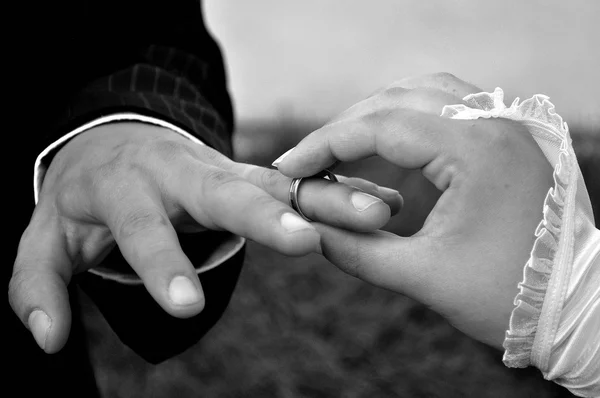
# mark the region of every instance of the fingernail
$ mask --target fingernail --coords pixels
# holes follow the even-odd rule
[[[378,190],[381,195],[388,197],[393,197],[398,196],[401,194],[396,190],[385,187],[378,187]]]
[[[378,198],[374,196],[361,192],[356,191],[352,193],[351,200],[354,207],[359,211],[363,211],[375,204],[382,201]]]
[[[35,310],[29,315],[28,322],[29,328],[34,338],[41,349],[45,349],[46,342],[51,325],[51,320],[46,313],[41,310]]]
[[[294,214],[290,213],[284,213],[281,217],[280,222],[284,229],[289,233],[295,232],[300,230],[307,229],[316,230],[311,224],[300,217]]]
[[[273,167],[278,167],[278,166],[283,160],[295,147],[293,147],[287,151],[274,161],[272,164]]]
[[[188,278],[184,276],[175,276],[170,283],[168,291],[169,297],[174,304],[182,306],[187,305],[194,304],[200,301],[201,296],[197,288],[192,281]]]

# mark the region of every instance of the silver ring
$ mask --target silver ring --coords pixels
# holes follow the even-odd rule
[[[300,207],[298,197],[298,193],[301,182],[305,179],[310,178],[322,178],[327,179],[333,182],[338,182],[337,177],[333,173],[326,169],[310,177],[300,178],[294,178],[291,183],[289,191],[289,198],[290,206],[304,219],[308,221],[313,221],[303,213]]]

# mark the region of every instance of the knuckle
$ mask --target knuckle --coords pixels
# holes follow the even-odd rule
[[[167,239],[156,239],[158,240],[153,240],[151,246],[144,248],[143,253],[139,253],[140,249],[138,252],[138,257],[141,255],[147,256],[147,258],[152,258],[156,263],[161,264],[181,264],[181,257],[180,252],[175,246],[174,248],[171,241]]]
[[[386,88],[400,88],[407,89],[405,90],[411,89],[415,86],[415,82],[418,82],[423,77],[418,75],[416,76],[410,76],[402,78],[403,79],[396,80],[389,84]]]
[[[119,151],[114,157],[99,165],[93,174],[89,182],[91,187],[91,196],[94,197],[104,198],[115,192],[119,182],[123,180],[124,176],[124,171],[127,169],[125,157],[123,156],[123,152]]]
[[[68,216],[72,214],[77,209],[81,207],[82,191],[81,193],[80,188],[77,183],[70,183],[67,180],[66,182],[56,194],[56,204],[57,210],[59,214]]]
[[[387,86],[390,88],[402,88],[406,90],[409,90],[421,85],[423,80],[426,77],[423,75],[411,75],[394,81]]]
[[[343,246],[347,249],[339,253],[339,263],[345,265],[347,272],[351,275],[360,279],[363,275],[362,259],[358,245],[349,244]]]
[[[268,195],[258,193],[251,196],[250,202],[252,207],[256,209],[261,209],[261,208],[269,210],[275,210],[279,208],[279,203],[275,199]]]
[[[396,98],[410,91],[398,85],[392,85],[383,90],[382,94],[387,97],[394,98]]]
[[[208,146],[198,146],[197,148],[198,154],[196,158],[204,161],[214,165],[219,165],[228,160],[228,158],[216,150]]]
[[[381,107],[372,110],[364,114],[361,118],[363,123],[367,126],[380,126],[394,113],[394,109],[390,107]],[[359,125],[356,127],[360,129],[359,130],[365,126]]]
[[[407,95],[411,100],[425,100],[429,99],[444,92],[436,88],[432,87],[416,87],[408,92]]]
[[[274,199],[271,196],[259,193],[255,193],[247,196],[247,201],[241,205],[241,209],[243,214],[260,214],[264,215],[263,219],[267,220],[266,219],[277,214],[281,215],[284,211],[280,211],[280,204]]]
[[[259,179],[260,186],[264,188],[267,192],[272,192],[276,190],[282,181],[283,177],[277,170],[264,169],[260,175],[260,181]]]
[[[170,163],[177,160],[186,155],[193,155],[193,151],[185,143],[167,139],[159,139],[157,140],[153,140],[146,143],[142,146],[142,155],[151,155],[156,156],[163,161]]]
[[[246,220],[251,222],[244,224],[250,228],[256,228],[260,225],[266,226],[272,218],[279,220],[282,214],[292,210],[284,208],[282,204],[270,196],[260,193],[256,193],[247,196],[247,201],[240,206],[241,214],[251,214],[255,216]]]
[[[455,82],[459,80],[456,76],[451,73],[447,72],[437,72],[432,74],[432,77],[436,80],[443,82]]]
[[[102,181],[111,180],[114,176],[118,174],[125,164],[125,160],[122,151],[118,151],[116,155],[102,164],[98,166],[97,173],[97,180]]]
[[[204,178],[202,182],[203,191],[204,193],[218,190],[219,191],[226,189],[230,189],[231,186],[239,182],[241,178],[234,174],[222,169],[215,167],[210,167],[208,171],[205,173]]]
[[[192,161],[182,161],[179,165],[178,171],[179,175],[183,178],[188,178],[192,180],[202,179],[202,164],[198,162]]]
[[[12,308],[16,310],[23,301],[27,302],[30,290],[28,287],[30,283],[31,278],[34,277],[33,272],[30,270],[15,267],[13,274],[9,282],[8,290],[8,294],[9,302]]]
[[[167,217],[159,212],[149,209],[145,209],[141,208],[124,214],[119,221],[117,231],[119,237],[127,238],[142,232],[166,226],[169,224]]]

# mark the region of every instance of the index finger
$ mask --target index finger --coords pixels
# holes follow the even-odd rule
[[[404,108],[382,108],[356,118],[348,118],[326,125],[305,137],[297,146],[286,153],[276,161],[279,171],[289,177],[305,177],[313,175],[339,161],[347,162],[354,161],[377,155],[398,166],[409,169],[415,169],[424,167],[435,159],[441,151],[449,131],[453,128],[447,119],[440,118],[439,116]]]
[[[469,94],[476,93],[483,91],[482,89],[475,85],[458,78],[451,73],[442,72],[438,73],[428,74],[408,77],[395,82],[389,87],[401,87],[405,89],[426,88],[431,88],[443,91],[448,94],[456,96],[462,99]]]

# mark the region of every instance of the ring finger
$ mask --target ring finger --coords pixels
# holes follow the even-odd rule
[[[389,220],[390,216],[397,213],[402,205],[402,198],[398,192],[388,188],[384,188],[363,179],[338,176],[339,183],[320,178],[308,178],[302,180],[298,189],[298,201],[303,213],[312,220],[325,223],[329,225],[360,232],[376,230],[384,226]],[[275,170],[246,164],[236,163],[231,165],[232,171],[262,189],[276,199],[285,203],[289,203],[289,192],[292,180]]]

